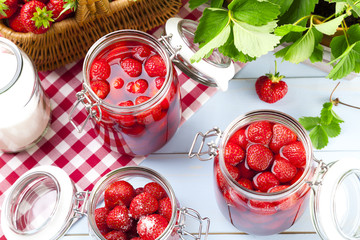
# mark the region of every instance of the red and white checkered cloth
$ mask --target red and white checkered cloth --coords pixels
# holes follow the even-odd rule
[[[145,157],[132,157],[109,151],[101,146],[92,134],[88,133],[90,123],[83,133],[78,133],[71,124],[68,119],[70,111],[76,101],[76,93],[82,89],[82,70],[83,60],[68,65],[54,71],[44,72],[39,72],[40,79],[42,80],[42,85],[51,100],[52,116],[51,125],[43,139],[35,146],[28,150],[15,154],[0,154],[0,205],[4,199],[4,194],[17,179],[23,174],[35,166],[46,165],[53,165],[61,168],[67,172],[70,177],[77,185],[80,189],[91,190],[98,179],[110,171],[126,165],[138,165]],[[182,123],[191,117],[217,90],[216,88],[210,88],[196,82],[191,79],[181,72],[179,75],[180,88],[182,99]],[[196,20],[201,16],[201,11],[197,9],[192,12],[187,5],[188,0],[183,0],[183,6],[180,10],[178,17]],[[151,31],[151,33],[157,36],[164,30],[160,27]],[[87,113],[83,108],[82,111],[77,113],[77,117],[85,117]],[[0,240],[6,239],[0,228]]]

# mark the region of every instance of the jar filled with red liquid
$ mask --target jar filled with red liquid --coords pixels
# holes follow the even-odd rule
[[[210,86],[217,86],[215,80],[232,77],[234,73],[233,65],[230,60],[225,61],[223,57],[214,57],[206,63],[205,61],[191,65],[189,58],[195,53],[191,49],[195,46],[189,42],[189,34],[196,29],[196,25],[193,21],[177,19],[170,19],[165,28],[169,32],[169,25],[176,29],[176,34],[164,35],[159,40],[144,32],[133,30],[120,30],[107,35],[95,42],[86,55],[83,67],[84,82],[82,91],[77,94],[78,101],[74,108],[80,103],[83,103],[88,113],[85,124],[90,118],[97,138],[105,146],[114,151],[131,155],[147,155],[161,148],[175,133],[180,123],[181,113],[179,82],[173,62],[195,80]],[[214,79],[206,75],[214,71],[215,66],[218,78]],[[74,122],[72,116],[74,109],[70,114],[70,122],[81,132]],[[179,45],[181,41],[183,41],[183,45]]]
[[[87,191],[79,191],[64,170],[53,166],[41,166],[32,169],[20,177],[12,186],[6,196],[1,210],[1,227],[7,239],[23,240],[28,239],[60,239],[77,220],[84,216],[87,217],[90,238],[99,240],[114,239],[132,239],[140,236],[144,239],[171,240],[183,239],[183,236],[188,235],[196,239],[207,239],[210,221],[208,218],[202,218],[198,212],[190,208],[181,207],[170,184],[163,176],[151,169],[137,166],[120,168],[112,171],[102,177],[95,185],[91,192]],[[199,232],[189,233],[189,227],[192,223]],[[185,220],[189,218],[196,220],[194,221]]]
[[[342,160],[328,164],[314,158],[311,141],[306,131],[297,120],[281,112],[270,110],[261,110],[251,112],[239,117],[232,122],[223,133],[216,127],[205,134],[199,133],[196,137],[189,153],[190,158],[196,156],[201,160],[208,160],[214,158],[214,170],[215,196],[220,210],[233,226],[246,233],[257,235],[271,235],[287,230],[301,217],[309,202],[313,223],[318,233],[325,239],[349,239],[343,236],[356,236],[356,226],[360,226],[359,214],[354,214],[354,209],[359,210],[360,190],[359,172],[360,166],[359,161],[349,160]],[[201,152],[205,139],[216,137],[215,141],[208,143],[210,149],[206,152]],[[203,137],[199,151],[193,154],[193,150],[199,136]],[[207,159],[202,155],[208,155]]]

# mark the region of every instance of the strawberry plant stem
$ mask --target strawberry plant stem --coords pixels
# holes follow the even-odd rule
[[[360,107],[354,106],[340,101],[340,99],[338,98],[333,99],[332,97],[335,91],[338,87],[340,83],[340,81],[335,87],[331,93],[330,97],[330,101],[333,105],[338,106],[336,105],[340,104],[350,107],[357,109],[360,109]]]

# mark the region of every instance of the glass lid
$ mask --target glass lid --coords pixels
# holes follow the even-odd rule
[[[73,214],[73,197],[76,189],[69,177],[62,169],[52,166],[40,166],[29,171],[19,178],[5,194],[6,194],[1,213],[1,227],[6,239],[27,240],[52,239],[58,239],[66,232],[71,225]]]
[[[316,230],[322,239],[336,240],[347,239],[360,239],[360,163],[359,159],[344,159],[328,165],[322,177],[321,183],[317,185],[317,189],[311,193],[310,210],[313,223]]]
[[[206,86],[217,87],[224,91],[226,91],[228,87],[228,81],[234,77],[235,73],[235,67],[231,59],[222,55],[215,49],[210,57],[202,60],[196,63],[191,64],[190,59],[199,49],[199,45],[194,42],[194,34],[199,23],[191,20],[178,18],[171,18],[166,22],[165,29],[165,34],[171,37],[169,41],[174,50],[180,48],[178,53],[173,61],[175,65],[191,78]]]

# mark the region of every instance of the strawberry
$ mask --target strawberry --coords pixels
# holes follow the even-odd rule
[[[141,75],[142,71],[142,63],[137,60],[131,58],[127,58],[122,61],[121,62],[121,66],[124,71],[131,77],[138,77]]]
[[[286,94],[288,90],[288,86],[285,82],[281,80],[285,76],[280,76],[279,73],[276,68],[276,61],[275,64],[275,75],[271,74],[267,74],[258,78],[255,84],[256,92],[260,99],[268,103],[274,103],[283,98]]]
[[[15,31],[17,32],[21,32],[25,33],[28,32],[25,28],[21,20],[20,11],[20,9],[19,9],[9,18],[8,19],[9,27]]]
[[[143,187],[139,187],[135,189],[135,190],[136,195],[140,195],[139,194],[144,192],[144,188]]]
[[[262,192],[266,192],[271,188],[276,186],[280,184],[279,180],[276,177],[273,173],[269,172],[264,172],[257,174],[253,179],[254,187]]]
[[[106,98],[110,91],[110,86],[108,82],[107,81],[99,80],[95,80],[90,83],[91,88],[94,92],[99,98],[104,99]]]
[[[116,78],[113,82],[113,87],[116,89],[120,89],[122,88],[124,84],[124,80],[121,78],[120,77]]]
[[[281,183],[284,183],[292,180],[295,176],[297,172],[297,168],[294,166],[287,160],[283,158],[279,155],[277,155],[273,158],[275,159],[273,164],[272,167],[271,171],[277,178]]]
[[[232,142],[228,142],[225,147],[224,153],[224,157],[225,163],[235,166],[240,163],[244,159],[245,155],[245,153],[242,148],[238,145]]]
[[[297,168],[297,172],[293,179],[291,180],[289,184],[291,185],[295,183],[302,175],[304,171],[304,170],[303,168],[299,168],[298,170]]]
[[[276,201],[272,203],[279,209],[284,211],[289,209],[299,202],[298,201],[299,196],[296,192],[292,194],[288,197],[279,201]],[[280,185],[269,189],[268,192],[268,193],[272,193],[281,191],[285,190],[290,186],[288,185]]]
[[[3,19],[11,17],[17,11],[18,7],[18,0],[0,0],[0,19]]]
[[[227,164],[225,163],[226,168],[233,179],[238,180],[240,176],[240,172],[239,168],[236,167],[229,164]]]
[[[302,142],[298,141],[294,143],[292,143],[287,145],[282,148],[282,154],[285,158],[289,160],[291,164],[298,168],[304,167],[306,164],[306,153],[303,145]]]
[[[129,211],[126,206],[121,206],[119,205],[115,207],[108,213],[106,220],[106,223],[108,227],[112,229],[124,231],[124,232],[128,231],[131,227],[131,223],[132,223],[129,215]]]
[[[140,58],[145,58],[150,56],[152,49],[152,48],[146,45],[139,45],[141,46],[136,46],[134,49],[134,55],[137,56],[142,57]]]
[[[138,93],[143,94],[148,88],[148,82],[146,80],[142,79],[139,79],[134,82],[129,82],[126,87],[128,92],[133,93]]]
[[[288,185],[279,185],[274,187],[273,187],[268,190],[268,193],[272,193],[282,191],[288,188],[290,186]]]
[[[274,204],[272,202],[268,202],[259,200],[251,200],[248,202],[249,208],[250,206],[250,211],[258,214],[265,215],[271,215],[276,213],[276,209]]]
[[[158,238],[164,231],[166,228],[168,224],[168,222],[165,217],[162,216],[158,214],[154,214],[143,217],[139,221],[137,227],[137,231],[140,236],[141,239],[146,240],[154,240]]]
[[[152,107],[152,108],[141,113],[136,116],[137,120],[140,124],[147,125],[148,125],[155,121],[160,120],[162,116],[162,112],[161,105],[159,104]],[[140,96],[135,99],[135,105],[138,105],[143,103],[149,100],[150,98],[151,97],[144,96]]]
[[[95,209],[95,222],[98,229],[102,235],[104,235],[109,232],[109,229],[106,223],[106,218],[109,211],[108,210],[106,207],[101,207],[103,208],[99,208]]]
[[[47,32],[50,28],[51,25],[54,20],[52,17],[53,15],[52,11],[49,11],[44,3],[41,2],[36,0],[34,0],[24,4],[20,11],[21,20],[26,30],[33,33],[37,34],[41,34]]]
[[[131,202],[130,207],[130,212],[132,217],[138,220],[141,216],[145,216],[153,213],[157,211],[159,205],[158,201],[155,197],[150,194],[146,192],[144,192],[134,197],[136,198],[134,198]]]
[[[245,178],[240,178],[237,182],[242,186],[250,190],[253,190],[253,185],[251,181],[249,179]]]
[[[112,231],[108,233],[104,236],[106,240],[127,240],[127,237],[125,233],[121,231],[113,230],[115,231]]]
[[[104,194],[105,205],[108,209],[112,209],[113,208],[117,205],[122,205],[129,206],[131,202],[135,195],[135,191],[132,185],[129,183],[125,181],[117,181],[108,186]]]
[[[258,143],[261,144],[266,145],[269,143],[272,136],[272,127],[270,123],[271,122],[265,121],[258,121],[260,122],[256,122],[249,125],[246,131],[247,133],[248,140],[254,143]]]
[[[167,194],[166,192],[160,184],[156,182],[149,182],[151,183],[147,183],[144,187],[144,191],[154,196],[157,200],[161,200],[163,198],[167,196]]]
[[[237,144],[244,150],[246,150],[247,147],[249,142],[248,141],[245,133],[247,129],[243,128],[238,130],[231,136],[232,137],[228,140],[231,142],[233,142]]]
[[[260,144],[255,144],[250,146],[247,150],[247,165],[252,169],[256,171],[263,171],[269,167],[273,159],[273,154],[270,149]]]
[[[243,178],[252,179],[256,174],[257,173],[253,170],[248,167],[250,166],[248,166],[246,161],[241,162],[238,166],[237,166],[239,170],[240,174],[241,177]]]
[[[125,127],[121,128],[121,129],[124,134],[133,136],[138,137],[142,135],[145,131],[145,126],[140,124],[137,124],[137,123],[133,125],[132,126],[127,128],[128,127]]]
[[[165,77],[167,72],[166,67],[166,65],[162,58],[158,55],[153,55],[155,56],[151,56],[146,62],[144,68],[145,66],[145,70],[150,77]]]
[[[117,115],[116,118],[117,119],[119,124],[123,127],[130,127],[134,125],[136,121],[134,116],[130,114],[128,115]],[[129,101],[119,103],[118,105],[123,107],[132,106],[135,104],[132,101],[128,100]]]
[[[170,221],[172,214],[172,208],[171,201],[167,196],[159,201],[159,206],[158,213],[163,216],[169,221]]]
[[[111,62],[114,60],[116,60],[116,63],[120,63],[123,60],[131,56],[131,50],[126,46],[121,45],[111,50],[108,54],[106,58],[106,61],[110,63]]]
[[[73,12],[75,12],[77,5],[75,0],[50,0],[47,4],[48,11],[49,10],[51,10],[53,14],[53,19],[57,22],[61,21],[67,17]]]
[[[275,153],[278,153],[281,147],[290,143],[292,143],[296,141],[297,139],[297,137],[295,133],[288,128],[281,124],[274,124],[272,129],[273,131],[273,135],[269,145],[270,149]]]
[[[105,80],[110,77],[111,72],[111,68],[109,64],[103,59],[98,59],[100,60],[95,60],[92,64],[90,70],[90,79],[91,81],[98,80]]]
[[[160,89],[163,85],[165,81],[165,78],[163,77],[159,77],[155,79],[155,85],[157,89]]]

